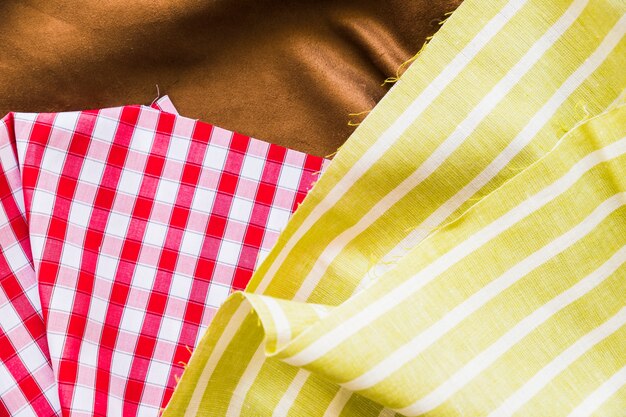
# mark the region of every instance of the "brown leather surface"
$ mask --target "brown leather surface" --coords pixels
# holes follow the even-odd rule
[[[3,0],[0,7],[0,114],[12,111],[59,111],[150,103],[156,95],[156,83],[162,94],[168,94],[182,114],[265,140],[317,155],[329,154],[345,141],[354,128],[347,125],[350,113],[371,109],[389,87],[381,87],[381,81],[395,74],[397,67],[419,50],[425,39],[439,28],[438,22],[457,7],[461,0],[302,0],[298,1],[234,0],[68,0]]]

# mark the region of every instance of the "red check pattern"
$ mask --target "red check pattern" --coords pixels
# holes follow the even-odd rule
[[[154,102],[153,107],[131,106],[92,111],[43,114],[11,113],[0,124],[0,363],[0,416],[99,415],[156,416],[168,400],[191,352],[219,306],[232,290],[245,288],[259,257],[268,252],[288,219],[323,168],[324,160],[179,116],[167,98]]]

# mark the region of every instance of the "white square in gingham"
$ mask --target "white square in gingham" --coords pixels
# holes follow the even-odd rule
[[[103,278],[111,282],[115,277],[116,270],[117,266],[117,261],[113,258],[106,256],[100,256],[97,265],[96,272],[96,276]]]
[[[181,274],[174,274],[172,281],[172,287],[170,293],[173,297],[176,297],[180,299],[185,300],[189,298],[190,292],[193,282],[192,278]]]
[[[278,182],[278,186],[284,188],[291,190],[297,190],[300,180],[301,170],[296,167],[291,166],[287,165],[283,165]]]
[[[137,195],[138,191],[141,184],[142,176],[140,173],[130,170],[125,170],[121,176],[120,183],[118,189],[119,192],[125,193],[131,195]]]
[[[159,184],[156,196],[156,200],[168,204],[174,204],[177,195],[178,185],[177,183],[163,179],[159,183]]]
[[[74,392],[73,405],[76,411],[87,411],[91,410],[93,402],[94,396],[94,391],[92,388],[79,385],[77,385]]]
[[[207,304],[215,307],[219,307],[226,299],[229,295],[230,291],[229,287],[222,285],[216,284],[212,284],[210,287],[207,299]]]
[[[241,172],[241,176],[248,179],[257,180],[261,178],[264,166],[264,160],[254,155],[246,155],[243,164]]]
[[[290,215],[289,211],[278,208],[274,208],[270,210],[269,218],[267,224],[267,228],[274,231],[278,231],[282,230],[282,225],[284,225],[288,219]]]
[[[133,287],[147,290],[151,290],[153,286],[155,277],[157,272],[155,267],[147,265],[137,264],[134,271],[132,283]]]
[[[12,378],[11,374],[6,367],[3,362],[0,362],[0,397],[4,397],[4,395],[12,389],[18,388],[13,384],[11,384]],[[19,393],[19,389],[14,390]]]
[[[144,242],[150,245],[160,247],[162,246],[166,236],[167,231],[167,227],[164,225],[152,222],[149,222],[144,237]]]
[[[55,117],[53,125],[55,129],[59,129],[64,130],[70,133],[74,131],[79,118],[80,112],[63,112],[65,113],[60,113]]]
[[[220,262],[229,265],[236,265],[242,245],[238,243],[226,241],[222,241],[217,259],[219,263]]]
[[[93,138],[104,142],[111,142],[116,132],[119,121],[114,118],[111,118],[110,115],[102,116],[104,117],[99,117],[96,121],[94,129],[92,135]]]
[[[62,168],[67,154],[60,150],[49,147],[45,149],[41,164],[41,169],[48,172],[58,174]]]
[[[140,311],[133,308],[125,308],[124,311],[121,322],[120,327],[121,330],[124,330],[130,333],[136,333],[140,328],[142,322],[143,316],[143,312]]]
[[[122,237],[126,236],[127,229],[130,222],[130,218],[128,215],[111,212],[107,224],[105,234],[117,237]]]
[[[153,142],[155,135],[154,130],[142,129],[135,129],[131,142],[131,149],[143,153],[148,153],[152,147]]]
[[[82,342],[79,357],[81,363],[87,366],[95,367],[97,360],[97,354],[98,350],[97,345],[87,342]]]
[[[133,359],[132,355],[120,349],[118,349],[113,353],[113,357],[111,369],[111,373],[120,377],[126,378],[130,370],[130,367]]]
[[[88,183],[95,184],[99,184],[105,168],[105,164],[101,162],[91,160],[87,160],[83,166],[81,174],[81,180]]]
[[[231,219],[239,221],[246,224],[249,220],[252,212],[253,206],[253,202],[249,200],[235,197],[233,200],[229,216]]]
[[[207,167],[217,171],[222,171],[224,167],[228,151],[227,149],[220,146],[213,146],[209,145],[209,152],[206,153],[204,164]]]
[[[216,194],[217,194],[215,190],[205,189],[207,188],[198,187],[194,194],[192,205],[192,210],[207,214],[211,212],[215,198]]]
[[[66,288],[59,285],[54,287],[51,298],[50,303],[50,308],[53,310],[68,311],[67,306],[71,306],[73,300],[75,296],[75,293],[73,289]]]
[[[147,376],[147,382],[156,385],[160,385],[164,379],[166,379],[169,373],[169,368],[170,368],[169,364],[161,363],[158,361],[151,361]]]
[[[194,255],[197,249],[197,248],[201,247],[204,236],[198,233],[190,231],[186,231],[186,232],[183,236],[181,247],[181,252],[192,255]]]
[[[67,244],[63,246],[61,261],[63,265],[76,269],[78,269],[80,265],[80,261],[81,249],[77,247],[70,244]]]
[[[165,316],[162,321],[161,326],[159,333],[159,339],[162,340],[172,342],[174,343],[177,342],[182,326],[182,322],[178,318],[174,318]]]
[[[54,203],[54,196],[46,191],[40,191],[34,193],[33,200],[33,205],[37,208],[32,210],[36,213],[44,214],[51,213]]]
[[[8,332],[17,327],[21,323],[21,319],[15,311],[14,306],[6,301],[8,300],[3,300],[3,304],[0,307],[0,317],[2,317],[2,324],[4,332]]]
[[[176,136],[172,136],[170,145],[168,149],[167,157],[175,160],[184,162],[186,159],[187,153],[189,146],[189,140],[181,137]]]
[[[89,217],[91,211],[90,207],[86,205],[76,201],[75,200],[72,204],[70,211],[69,220],[72,223],[78,226],[86,227],[88,223]]]
[[[3,247],[2,249],[6,258],[10,260],[10,265],[13,270],[17,271],[21,270],[24,266],[28,265],[28,260],[25,255],[20,245],[16,241],[16,243],[8,247]]]

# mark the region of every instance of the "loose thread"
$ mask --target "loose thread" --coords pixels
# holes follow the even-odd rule
[[[155,84],[157,91],[157,95],[151,103],[151,106],[155,104],[154,103],[160,98],[160,92],[159,85],[157,84]]]
[[[364,286],[367,287],[375,282],[378,278],[377,276],[374,268],[377,262],[376,256],[372,253],[371,252],[368,261],[367,271],[366,275],[364,279]]]
[[[385,86],[385,84],[392,84],[398,81],[408,65],[415,61],[424,50],[429,42],[432,38],[432,36],[427,37],[422,46],[412,57],[400,64],[396,71],[396,75],[388,78],[384,80],[381,86]]]
[[[579,110],[582,109],[583,116],[580,122],[584,122],[586,120],[590,117],[590,113],[588,109],[587,108],[587,104],[583,101],[582,100],[578,102],[577,103],[575,107],[577,111],[581,111]]]
[[[349,116],[357,116],[365,114],[367,114],[372,110],[367,110],[365,111],[364,111],[356,113],[350,113]]]
[[[382,82],[381,86],[385,86],[387,84],[393,84],[398,81],[408,65],[415,61],[424,50],[428,44],[432,39],[434,35],[426,37],[424,42],[419,50],[412,57],[405,61],[397,68],[395,76],[388,77]],[[443,25],[454,12],[455,11],[452,11],[444,13],[444,19],[437,22],[439,26]],[[355,127],[359,126],[361,122],[354,122],[350,119],[347,124],[347,125],[351,127]],[[350,113],[349,116],[352,117],[360,115],[365,113],[369,113],[371,110],[358,113]]]
[[[355,117],[369,114],[371,110],[367,110],[356,113],[349,113],[348,117],[349,116],[351,118]],[[355,122],[350,119],[348,122],[348,126],[352,126],[352,127],[360,125],[360,123],[363,121]]]
[[[385,86],[387,84],[392,84],[398,81],[408,65],[415,61],[423,51],[427,45],[434,36],[427,36],[425,40],[421,47],[412,57],[400,64],[396,70],[395,76],[389,77],[382,82],[381,86]],[[359,116],[365,114],[369,114],[372,110],[368,110],[355,113],[349,113],[349,117],[354,117]],[[362,121],[356,122],[349,120],[346,124],[351,127],[356,127],[360,125]],[[453,12],[449,12],[444,15],[448,15]]]
[[[448,13],[444,13],[445,18],[437,23],[439,24],[437,25],[442,26],[454,12],[446,12]]]
[[[424,230],[428,232],[437,230],[442,227],[441,226],[437,226],[432,228],[428,227],[420,226],[416,226],[414,227],[410,227],[405,229],[404,232],[406,233],[417,230]]]
[[[342,146],[341,144],[335,151],[330,154],[325,156],[325,159],[330,159],[332,158],[341,150]],[[319,171],[320,173],[322,172],[320,171]]]
[[[420,49],[416,54],[406,61],[401,64],[396,71],[396,75],[385,79],[381,85],[382,87],[386,84],[392,84],[396,82],[400,79],[401,75],[401,71],[404,72],[405,68],[411,63],[416,60],[419,56],[424,50],[428,44],[432,39],[434,35],[432,35],[425,38],[425,41]],[[452,11],[444,13],[445,18],[441,20],[437,20],[437,24],[440,26],[443,25],[454,12]]]

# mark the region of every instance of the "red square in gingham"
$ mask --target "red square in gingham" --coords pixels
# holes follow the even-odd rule
[[[0,415],[157,415],[172,394],[176,378],[214,313],[231,291],[245,287],[261,255],[265,255],[325,164],[323,160],[177,115],[167,97],[150,107],[132,106],[91,111],[44,114],[11,113],[0,124],[0,379]]]

